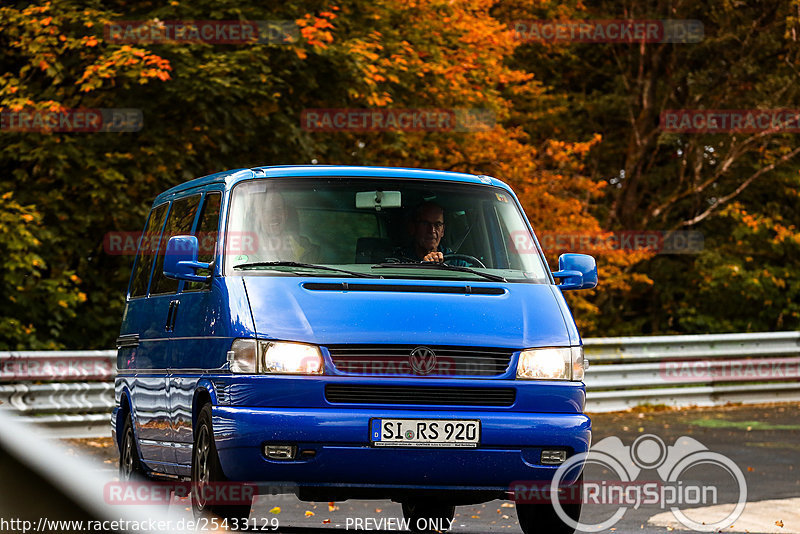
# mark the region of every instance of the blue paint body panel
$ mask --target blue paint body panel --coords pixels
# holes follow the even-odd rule
[[[247,408],[215,407],[212,412],[217,445],[226,476],[233,480],[246,481],[259,480],[292,481],[301,485],[318,486],[335,485],[401,487],[412,488],[427,487],[460,489],[507,490],[515,480],[550,480],[556,467],[530,462],[544,446],[568,449],[572,453],[587,452],[590,441],[590,420],[582,414],[522,413],[518,412],[494,413],[478,410],[450,413],[421,413],[417,410],[380,408],[370,409]],[[422,416],[449,419],[481,419],[481,446],[474,449],[419,449],[370,447],[370,418],[418,418]],[[317,451],[312,459],[289,462],[268,460],[258,451],[264,442],[297,442],[302,449]]]
[[[393,286],[386,291],[319,290],[305,287],[305,283],[356,285],[364,280],[335,276],[288,276],[249,270],[224,277],[217,257],[207,286],[197,291],[181,280],[176,293],[127,299],[120,336],[138,335],[138,344],[122,343],[118,351],[117,404],[111,424],[119,435],[128,398],[141,461],[150,472],[189,477],[197,412],[206,400],[212,404],[213,430],[222,468],[230,480],[292,483],[306,487],[437,489],[502,491],[518,480],[550,480],[557,467],[538,463],[542,448],[563,448],[571,455],[587,451],[591,440],[591,422],[583,413],[586,390],[581,382],[515,380],[519,352],[527,348],[576,346],[582,341],[560,289],[552,283],[508,283],[479,280],[468,283],[473,288],[493,288],[498,294],[403,291],[404,286],[420,285],[420,279],[368,279],[368,284]],[[501,348],[513,353],[506,371],[491,377],[352,376],[336,370],[328,346],[379,344]],[[293,177],[377,177],[456,182],[501,188],[518,204],[512,189],[497,179],[450,172],[395,168],[322,166],[284,166],[234,170],[206,176],[172,188],[155,198],[154,206],[196,193],[223,192],[218,228],[222,237],[233,187],[244,180]],[[319,345],[325,372],[320,376],[240,375],[228,371],[227,353],[238,338],[291,341]],[[328,385],[512,389],[515,400],[507,405],[445,405],[330,402],[325,395]],[[370,420],[389,419],[479,419],[480,443],[475,449],[374,447],[370,439]],[[288,461],[266,459],[262,448],[267,443],[290,444],[314,454]],[[464,281],[432,279],[423,284],[446,289],[464,285]]]

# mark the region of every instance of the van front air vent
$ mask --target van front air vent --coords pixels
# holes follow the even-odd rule
[[[307,282],[302,284],[305,289],[315,291],[351,291],[374,292],[400,292],[423,293],[467,294],[490,295],[501,295],[505,293],[504,289],[499,287],[495,287],[460,285],[422,285],[355,283],[345,282],[330,283],[318,282]]]
[[[420,405],[485,406],[511,406],[515,402],[516,392],[515,388],[477,387],[438,387],[424,386],[420,387],[404,386],[380,386],[360,384],[328,384],[325,388],[325,396],[328,403],[345,404],[397,404]]]

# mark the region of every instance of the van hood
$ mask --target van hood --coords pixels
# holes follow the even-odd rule
[[[360,279],[346,279],[347,291],[341,278],[318,278],[253,275],[244,275],[243,281],[251,308],[256,331],[260,337],[318,344],[418,344],[520,348],[543,346],[565,346],[579,342],[577,330],[559,289],[549,284],[517,283],[508,284],[467,281],[439,281]],[[482,290],[501,294],[480,294]]]

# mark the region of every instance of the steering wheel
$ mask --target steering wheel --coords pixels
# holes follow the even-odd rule
[[[465,254],[445,254],[442,260],[446,263],[449,259],[459,259],[467,261],[473,266],[478,266],[482,268],[486,268],[486,266],[477,258],[471,255]]]

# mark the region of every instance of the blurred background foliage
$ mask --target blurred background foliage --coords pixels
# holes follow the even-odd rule
[[[797,0],[626,1],[338,0],[270,2],[219,0],[152,2],[56,0],[0,7],[0,105],[3,109],[136,108],[143,110],[144,127],[136,133],[45,133],[0,131],[0,349],[111,348],[118,332],[132,256],[105,254],[102,240],[109,231],[140,231],[154,195],[180,182],[221,170],[259,165],[306,163],[411,166],[490,174],[512,184],[537,232],[584,233],[649,230],[690,230],[702,232],[705,246],[699,254],[668,255],[616,250],[597,252],[601,283],[598,289],[568,296],[584,336],[789,330],[800,324],[800,208],[800,145],[795,134],[673,134],[659,130],[659,115],[665,109],[800,109],[799,9]],[[300,126],[304,108],[475,108],[492,110],[496,125],[479,132],[310,132]],[[246,44],[114,43],[103,32],[108,23],[137,20],[293,20],[301,32],[295,42]],[[515,20],[692,19],[703,22],[704,38],[699,43],[545,43],[520,40],[514,30]],[[547,256],[554,268],[556,250]]]

